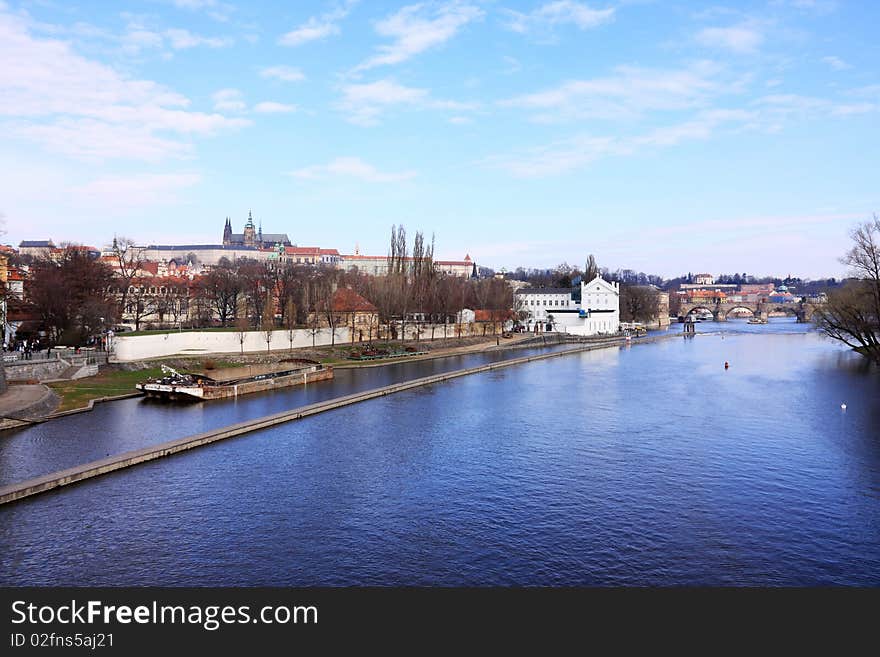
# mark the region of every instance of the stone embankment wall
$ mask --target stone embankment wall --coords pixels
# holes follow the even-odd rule
[[[69,366],[67,362],[60,360],[55,360],[33,361],[24,360],[11,363],[5,365],[6,374],[8,381],[41,381],[58,378]]]
[[[114,339],[112,361],[121,363],[172,356],[199,356],[211,354],[240,353],[250,354],[267,352],[266,332],[262,331],[248,331],[243,335],[235,331],[170,331],[156,334],[129,336],[121,334]],[[349,327],[341,327],[332,332],[329,328],[319,329],[315,335],[308,329],[294,329],[292,344],[287,330],[273,330],[268,350],[279,351],[316,346],[340,345],[351,344],[351,336]],[[446,326],[446,337],[457,337],[460,333],[462,337],[482,335],[482,327],[478,325],[464,325],[460,327],[450,324]],[[406,328],[406,340],[414,340],[416,325],[408,324]],[[431,325],[421,325],[421,339],[429,338],[431,334]],[[436,325],[434,329],[434,338],[444,337],[444,325]],[[361,343],[359,330],[355,335],[355,344]],[[368,333],[363,331],[363,343],[368,341]],[[383,339],[386,332],[384,326],[382,331]],[[487,330],[491,335],[491,325]]]

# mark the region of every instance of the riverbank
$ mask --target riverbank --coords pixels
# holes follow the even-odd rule
[[[128,452],[0,488],[0,504],[6,503],[115,471],[236,436],[292,421],[364,401],[481,372],[486,372],[532,362],[600,349],[617,348],[626,344],[625,338],[608,338],[592,343],[558,351],[504,360],[475,367],[424,377],[335,398],[243,422],[134,451]],[[678,337],[677,333],[634,340],[632,344],[648,343],[671,337]]]
[[[417,343],[396,341],[380,344],[390,352],[402,352],[407,348],[428,349],[426,354],[398,356],[367,361],[353,361],[347,358],[352,350],[363,349],[361,344],[347,344],[279,351],[257,354],[238,354],[234,353],[214,354],[197,357],[167,357],[105,366],[97,375],[74,380],[52,382],[48,384],[60,400],[57,407],[46,413],[45,418],[59,417],[72,412],[90,411],[95,403],[141,395],[135,389],[135,384],[148,378],[160,376],[162,365],[181,370],[200,369],[221,369],[246,365],[272,363],[289,358],[305,358],[338,368],[376,367],[398,362],[433,359],[479,352],[491,349],[515,348],[533,339],[533,335],[518,334],[511,338],[497,336],[438,339],[434,341],[424,340]]]
[[[46,386],[41,384],[10,384],[6,392],[0,395],[0,431],[25,426],[36,421],[40,421],[54,411],[59,402],[58,396]]]

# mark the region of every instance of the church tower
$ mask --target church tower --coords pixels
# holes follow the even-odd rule
[[[226,222],[224,228],[222,245],[230,245],[232,241],[232,229],[231,222],[229,217],[227,217]]]
[[[245,225],[243,235],[244,246],[255,246],[256,236],[256,229],[252,217],[251,211],[249,211],[248,219]]]

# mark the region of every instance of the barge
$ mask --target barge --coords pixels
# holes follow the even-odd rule
[[[333,379],[333,368],[313,361],[302,359],[293,359],[276,363],[251,365],[215,370],[195,372],[179,372],[167,366],[162,366],[163,376],[138,383],[135,387],[149,397],[167,400],[210,400],[227,398]]]

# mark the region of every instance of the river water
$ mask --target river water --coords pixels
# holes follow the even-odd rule
[[[880,584],[880,374],[851,353],[786,319],[764,325],[700,323],[697,336],[561,357],[467,377],[358,404],[159,460],[0,508],[0,584],[65,585],[477,585]],[[316,386],[295,398],[273,393],[219,406],[163,406],[132,399],[0,439],[0,472],[6,482],[98,457],[317,400],[321,394]],[[446,359],[410,369],[357,370],[334,394],[384,384],[389,376],[407,377],[477,364],[471,356],[447,367]]]

